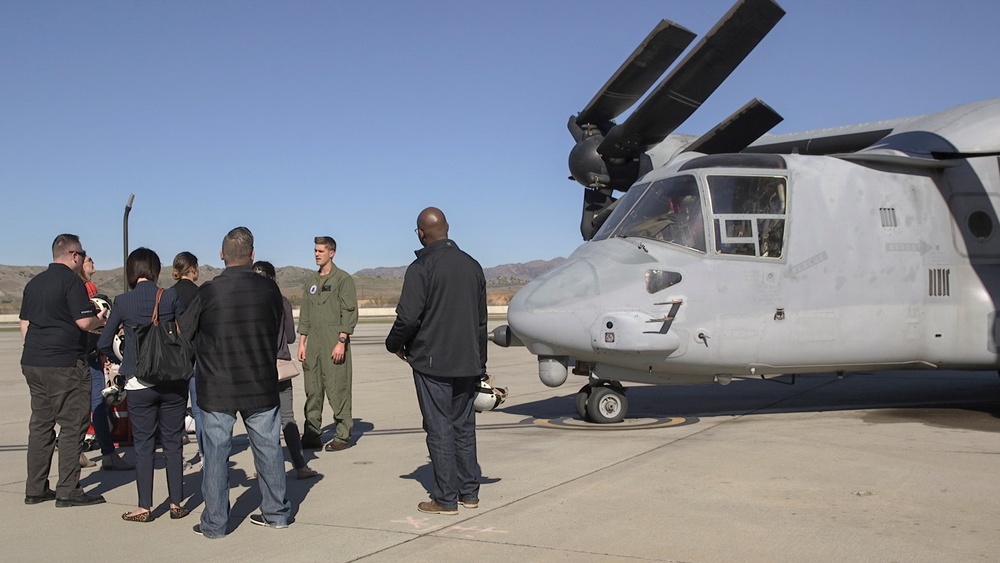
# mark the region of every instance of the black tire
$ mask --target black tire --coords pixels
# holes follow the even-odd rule
[[[575,400],[576,411],[580,419],[587,421],[591,421],[591,420],[587,411],[587,406],[588,400],[594,388],[588,384],[583,386],[577,394]]]
[[[587,401],[587,413],[592,421],[600,424],[617,423],[623,420],[628,409],[628,401],[624,394],[612,387],[603,386],[594,389]]]

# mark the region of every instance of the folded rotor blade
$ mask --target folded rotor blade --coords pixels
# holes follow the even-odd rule
[[[698,152],[706,154],[739,153],[783,120],[781,116],[760,100],[756,98],[746,104],[725,120],[684,149],[685,152]]]
[[[663,140],[690,116],[721,84],[784,15],[785,11],[772,0],[741,0],[731,9],[673,71],[628,118],[624,123],[613,126],[597,150],[606,158],[621,158],[630,157]]]
[[[662,20],[659,24],[636,49],[601,89],[575,120],[580,124],[596,124],[612,120],[630,107],[648,90],[695,38],[694,33],[670,21]]]

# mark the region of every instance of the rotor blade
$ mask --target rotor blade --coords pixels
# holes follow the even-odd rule
[[[598,150],[606,158],[622,158],[632,156],[663,140],[690,116],[718,87],[786,13],[772,0],[740,0],[730,10],[688,55],[631,115],[624,123],[614,126],[608,133]]]
[[[781,116],[760,100],[756,98],[746,104],[725,120],[684,149],[684,152],[698,152],[706,154],[739,153],[744,149],[783,120]]]
[[[621,66],[577,117],[578,124],[599,123],[613,119],[629,108],[648,90],[695,38],[694,33],[668,20],[662,20]]]

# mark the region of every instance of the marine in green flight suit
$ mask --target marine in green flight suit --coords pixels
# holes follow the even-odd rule
[[[306,449],[319,449],[321,445],[322,414],[324,394],[332,408],[335,425],[335,438],[325,445],[326,451],[338,451],[350,447],[350,439],[353,426],[352,411],[352,365],[349,339],[358,321],[356,290],[352,276],[334,266],[333,259],[336,252],[336,242],[331,237],[316,237],[314,251],[319,271],[306,281],[299,316],[299,342],[298,357],[302,364],[306,398],[304,411],[305,421],[302,444]]]

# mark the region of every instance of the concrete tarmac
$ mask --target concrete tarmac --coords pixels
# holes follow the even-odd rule
[[[574,394],[585,381],[575,375],[563,386],[552,390],[539,383],[535,359],[522,348],[503,349],[490,345],[489,371],[511,394],[499,410],[478,414],[479,459],[483,469],[480,507],[449,516],[423,514],[415,509],[433,483],[409,367],[383,349],[389,323],[365,323],[353,337],[355,446],[343,452],[306,452],[309,465],[325,475],[321,479],[287,482],[296,521],[286,530],[259,528],[247,519],[260,505],[252,459],[242,424],[237,424],[232,466],[230,535],[211,541],[191,533],[202,508],[200,471],[185,473],[186,506],[194,511],[187,519],[171,520],[166,512],[166,483],[160,455],[154,480],[155,520],[147,525],[121,521],[120,515],[136,506],[134,473],[83,469],[83,488],[106,496],[106,505],[56,509],[53,503],[23,505],[29,399],[19,364],[21,343],[18,332],[0,332],[0,550],[5,561],[77,561],[82,559],[140,561],[507,561],[577,562],[602,561],[768,562],[779,561],[993,561],[1000,552],[1000,379],[995,372],[901,372],[798,377],[794,385],[757,381],[698,387],[631,387],[629,417],[618,425],[592,426],[575,419]],[[295,382],[298,423],[304,399],[301,380]],[[193,443],[185,447],[186,459],[197,451]]]

